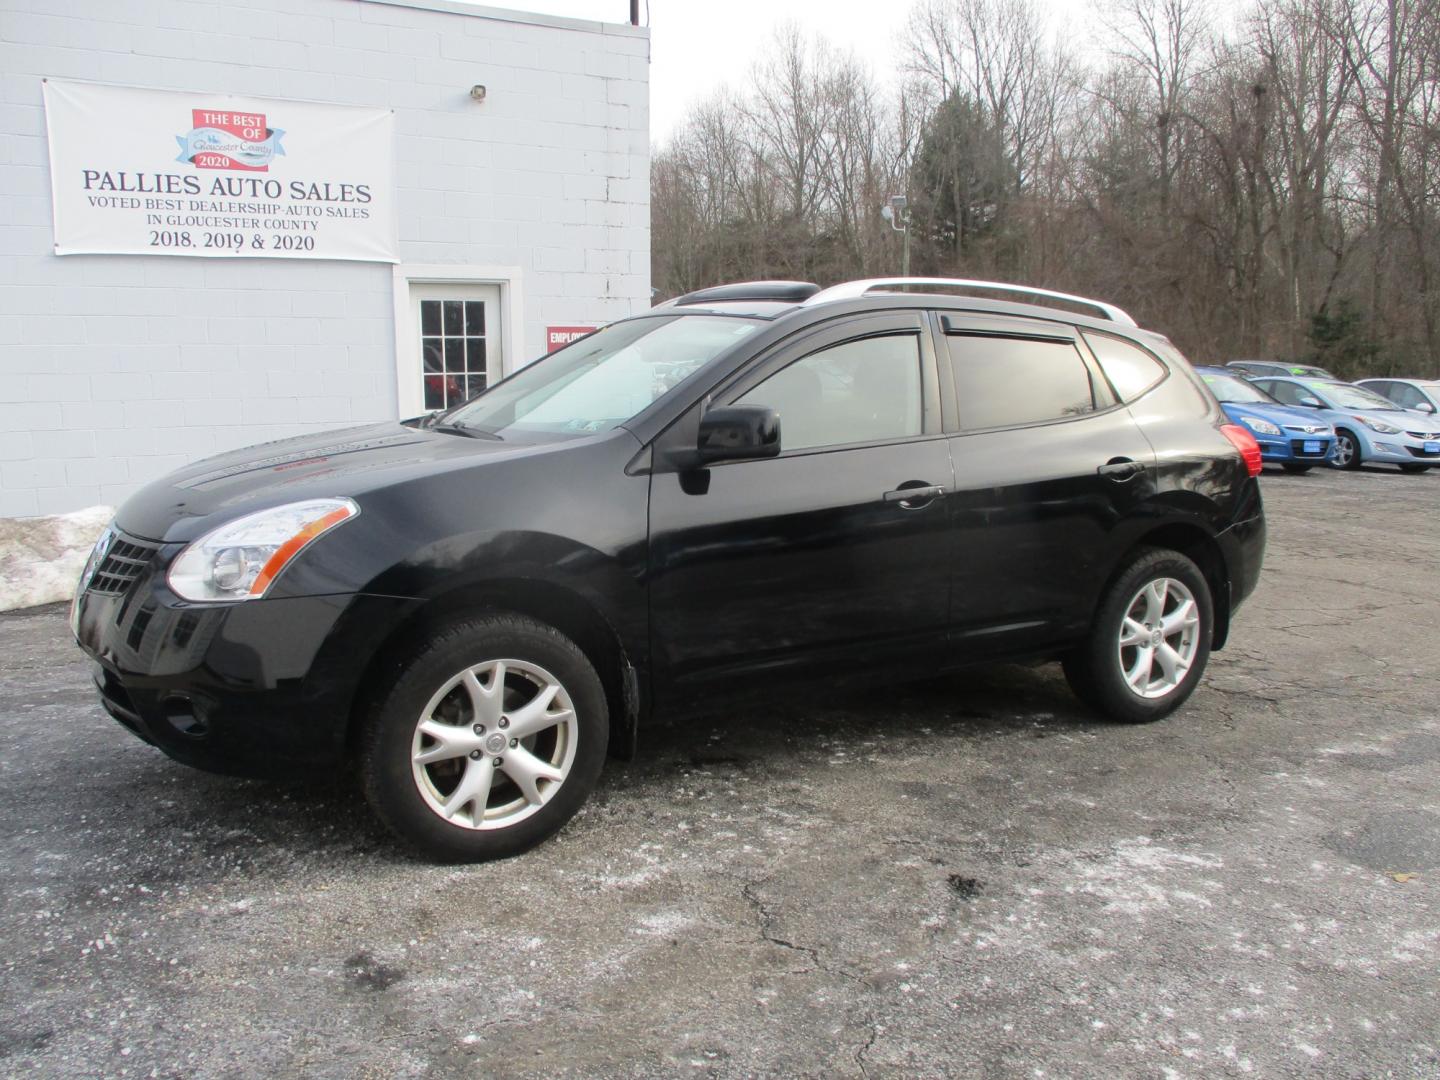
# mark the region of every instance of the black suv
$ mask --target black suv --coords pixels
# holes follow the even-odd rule
[[[789,686],[925,677],[980,660],[1058,657],[1079,697],[1115,720],[1146,721],[1168,714],[1189,696],[1260,571],[1265,536],[1255,440],[1232,425],[1174,346],[1108,304],[1020,286],[891,278],[832,287],[771,281],[710,288],[598,330],[441,414],[276,442],[199,462],[143,489],[122,507],[85,568],[71,619],[108,712],[180,762],[242,775],[357,767],[373,809],[401,837],[433,857],[469,860],[517,853],[560,828],[591,792],[607,753],[629,754],[646,714],[745,707]]]

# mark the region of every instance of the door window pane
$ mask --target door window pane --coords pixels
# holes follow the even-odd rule
[[[421,298],[420,303],[421,354],[425,409],[452,408],[483,390],[488,380],[484,301]]]
[[[969,335],[947,335],[946,339],[954,373],[961,423],[970,430],[1048,421],[1085,414],[1095,410],[1094,392],[1087,367],[1074,345],[1068,342]]]
[[[448,336],[452,335],[463,336],[464,332],[463,311],[464,306],[462,301],[454,300],[447,300],[443,302],[444,326],[444,333]]]
[[[422,340],[422,350],[424,369],[427,373],[443,371],[443,340],[439,338]]]
[[[1257,384],[1283,404],[1299,406],[1302,389],[1294,383],[1275,381]]]
[[[465,333],[470,336],[479,336],[485,333],[484,311],[485,303],[478,301],[468,301],[464,303],[465,325]]]
[[[1391,383],[1389,393],[1382,391],[1386,397],[1407,409],[1413,409],[1419,407],[1425,400],[1420,392],[1409,384]]]
[[[921,433],[922,398],[919,341],[915,334],[867,338],[833,346],[796,361],[738,398],[736,404],[764,405],[779,412],[782,450],[878,441],[915,436]]]
[[[1129,403],[1160,381],[1165,373],[1163,366],[1154,358],[1136,346],[1119,338],[1107,334],[1084,331],[1083,335],[1122,402]]]

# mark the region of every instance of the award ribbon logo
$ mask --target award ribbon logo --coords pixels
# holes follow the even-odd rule
[[[194,109],[192,113],[192,131],[174,137],[182,150],[176,161],[190,163],[198,168],[267,172],[272,159],[285,153],[280,141],[285,131],[269,128],[265,114],[243,113],[222,110]]]

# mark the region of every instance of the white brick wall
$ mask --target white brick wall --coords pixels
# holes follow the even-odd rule
[[[649,305],[648,35],[642,29],[504,12],[437,0],[0,0],[0,517],[59,512],[126,498],[136,487],[189,460],[249,443],[396,415],[394,306],[389,265],[297,260],[213,260],[165,256],[54,256],[41,80],[45,77],[395,108],[400,248],[403,263],[516,266],[522,269],[525,310],[523,362],[543,352],[545,324],[600,324]],[[489,88],[483,105],[468,96],[476,82]]]

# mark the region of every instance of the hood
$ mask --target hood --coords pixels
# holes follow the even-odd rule
[[[1333,433],[1333,425],[1327,416],[1322,415],[1320,410],[1296,408],[1266,403],[1230,402],[1222,404],[1224,411],[1233,419],[1238,421],[1246,416],[1264,420],[1282,428],[1292,427],[1321,427],[1327,429],[1327,433]],[[1325,436],[1317,433],[1317,437]]]
[[[1340,408],[1326,410],[1329,417],[1333,418],[1336,423],[1357,417],[1368,420],[1373,420],[1413,434],[1418,434],[1426,438],[1440,436],[1440,424],[1426,415],[1409,410],[1348,409]]]
[[[415,475],[452,467],[464,467],[486,459],[537,452],[541,446],[469,438],[385,422],[276,441],[232,451],[188,465],[146,486],[125,502],[116,515],[116,526],[133,536],[151,540],[190,540],[202,530],[242,513],[309,498],[332,496],[361,497],[368,491]]]

